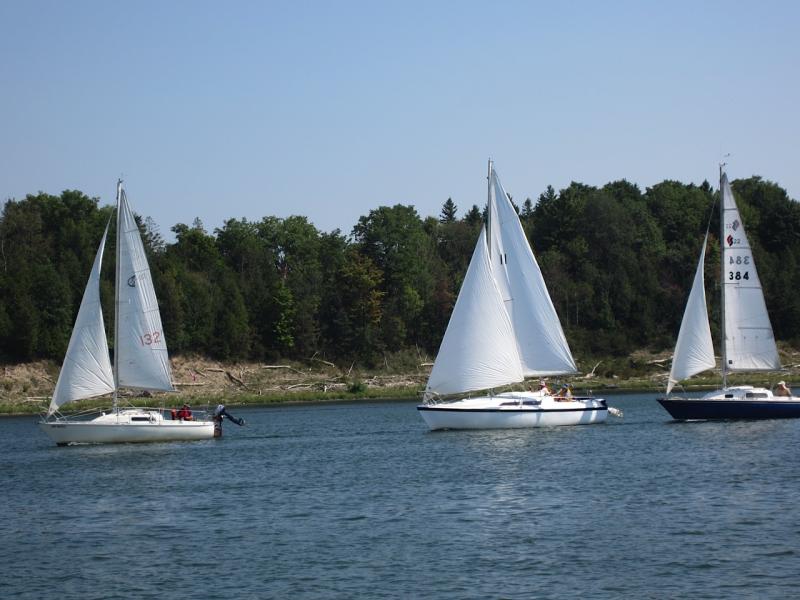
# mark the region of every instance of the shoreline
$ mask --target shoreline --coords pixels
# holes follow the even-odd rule
[[[186,402],[196,410],[202,410],[220,403],[232,408],[252,407],[265,408],[269,407],[360,403],[365,402],[399,402],[417,399],[421,402],[423,388],[415,387],[391,387],[369,388],[355,392],[291,392],[283,394],[253,395],[244,393],[197,395],[188,396],[180,393],[174,395],[162,394],[155,396],[121,396],[126,404],[145,407],[170,409]],[[617,383],[594,382],[595,386],[583,381],[571,383],[574,391],[601,397],[605,394],[643,394],[664,395],[664,387],[636,378]],[[44,397],[39,404],[24,399],[14,402],[0,402],[0,417],[41,415],[48,404]],[[88,410],[98,410],[110,406],[110,399],[103,398],[77,402],[72,409],[63,411],[67,416]],[[719,389],[720,383],[701,382],[683,387],[682,392],[697,392]],[[747,385],[765,383],[753,381]],[[786,377],[787,382],[792,383],[791,378]]]

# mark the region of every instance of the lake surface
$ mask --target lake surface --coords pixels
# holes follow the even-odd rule
[[[0,566],[0,596],[7,598],[502,598],[783,598],[795,595],[800,565],[800,420],[711,423],[673,423],[651,395],[606,396],[626,414],[603,425],[532,430],[428,432],[411,402],[342,404],[230,410],[249,421],[243,429],[226,422],[223,440],[139,445],[55,447],[36,427],[33,417],[0,418]]]

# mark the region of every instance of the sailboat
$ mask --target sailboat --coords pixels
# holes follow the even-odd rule
[[[539,268],[518,217],[490,160],[489,164],[487,222],[482,229],[427,384],[422,403],[417,408],[430,429],[465,429],[520,428],[598,423],[607,419],[608,407],[603,399],[577,397],[559,398],[545,390],[493,393],[492,389],[522,382],[527,378],[575,374],[577,369]],[[475,397],[462,395],[478,392]]]
[[[87,443],[138,442],[205,439],[214,437],[214,423],[210,420],[165,419],[162,409],[127,407],[119,406],[119,389],[124,388],[158,391],[174,391],[166,343],[155,293],[139,230],[120,179],[117,186],[114,362],[111,366],[100,300],[100,274],[106,239],[110,223],[106,225],[85,290],[57,383],[46,414],[38,425],[56,444]],[[70,402],[101,396],[113,393],[113,407],[106,412],[85,414],[78,418],[68,418],[59,412],[60,407]]]
[[[675,420],[736,419],[754,419],[800,417],[800,397],[774,395],[770,389],[746,385],[728,386],[727,379],[730,372],[752,372],[777,371],[781,369],[779,357],[761,286],[746,233],[728,179],[720,165],[720,223],[721,265],[722,389],[710,392],[699,398],[688,398],[670,395],[675,385],[691,376],[716,366],[704,288],[704,264],[707,233],[678,336],[665,397],[657,399]]]

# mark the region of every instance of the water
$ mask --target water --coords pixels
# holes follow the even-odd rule
[[[205,442],[56,448],[37,430],[32,417],[0,419],[0,564],[3,568],[0,593],[5,598],[562,598],[579,596],[597,598],[781,598],[793,596],[800,565],[800,517],[796,508],[800,476],[800,420],[673,424],[650,394],[610,397],[626,416],[601,425],[557,429],[429,433],[410,402],[333,405],[232,410],[249,421],[245,429],[226,423],[225,439]]]

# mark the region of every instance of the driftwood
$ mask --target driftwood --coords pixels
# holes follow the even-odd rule
[[[314,358],[316,357],[312,357],[308,360],[312,361],[316,361],[324,364],[329,366],[336,369],[336,365],[333,363],[322,359]]]
[[[595,377],[595,372],[597,368],[602,362],[603,361],[599,361],[594,367],[590,373],[586,374],[583,378],[585,379],[589,379]]]
[[[242,387],[247,388],[247,385],[239,378],[234,375],[229,371],[225,371],[226,376],[233,382],[241,386]]]
[[[336,369],[336,365],[328,361],[326,361],[322,359],[316,358],[318,352],[316,352],[307,360],[311,361],[315,361],[320,362],[329,366]]]
[[[649,361],[645,364],[652,365],[654,365],[664,369],[668,368],[666,363],[670,362],[671,361],[670,357],[665,359],[658,359]]]
[[[287,365],[262,365],[261,368],[264,369],[288,369],[302,375],[306,374],[305,373],[291,366]]]
[[[430,362],[423,362],[418,364],[421,367],[432,367],[434,363]]]
[[[207,383],[203,382],[199,383],[195,382],[173,382],[173,385],[177,386],[186,387],[199,386],[203,386],[208,385]]]

